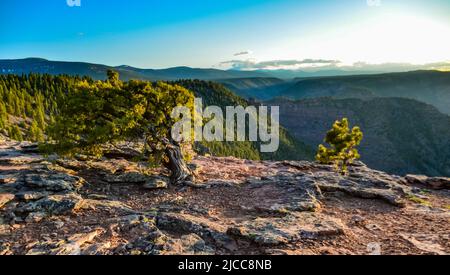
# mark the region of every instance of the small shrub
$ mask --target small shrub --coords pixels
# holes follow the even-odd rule
[[[349,123],[347,118],[344,118],[340,121],[336,121],[333,125],[332,129],[328,132],[324,141],[329,144],[329,148],[323,145],[319,145],[318,152],[316,156],[317,161],[323,164],[333,164],[338,172],[346,174],[348,170],[348,166],[355,160],[361,158],[356,148],[361,142],[363,138],[363,134],[359,127],[354,127],[351,131],[349,127]]]

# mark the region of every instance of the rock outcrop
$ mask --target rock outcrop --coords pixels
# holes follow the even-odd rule
[[[350,168],[348,176],[343,176],[333,171],[332,167],[304,161],[271,162],[267,161],[250,161],[232,158],[197,157],[191,165],[196,168],[198,183],[183,187],[168,185],[167,172],[161,168],[153,169],[122,159],[95,159],[79,156],[74,160],[62,159],[52,156],[46,158],[38,154],[32,144],[7,142],[0,145],[0,254],[61,255],[102,255],[106,254],[155,255],[185,254],[196,255],[219,254],[324,254],[363,254],[367,252],[364,244],[370,243],[370,238],[387,238],[391,242],[402,242],[410,253],[447,254],[449,236],[448,227],[442,221],[448,220],[450,200],[447,190],[448,179],[417,176],[400,177],[373,170],[359,162]],[[434,226],[433,232],[440,232],[424,244],[419,237],[424,234],[416,228]],[[410,223],[416,225],[407,231],[383,237],[384,232],[391,229],[385,222],[404,231]],[[411,220],[418,215],[426,215],[428,223],[424,225]],[[432,192],[441,192],[434,198]]]

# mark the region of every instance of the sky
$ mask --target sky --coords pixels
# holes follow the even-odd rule
[[[0,0],[0,59],[38,57],[54,60],[91,62],[117,66],[123,64],[143,68],[164,68],[176,66],[248,70],[261,69],[333,68],[338,67],[366,68],[380,66],[408,66],[414,64],[450,68],[450,0],[316,0],[312,1],[290,0],[81,0],[79,7],[76,0]]]

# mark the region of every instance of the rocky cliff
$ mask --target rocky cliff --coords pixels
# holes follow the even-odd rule
[[[349,175],[345,176],[335,173],[331,167],[303,161],[286,162],[252,161],[230,158],[197,157],[190,165],[197,173],[198,182],[190,186],[169,186],[166,181],[167,171],[159,168],[149,169],[143,164],[130,162],[124,159],[91,159],[81,156],[74,159],[61,159],[54,156],[45,157],[37,153],[34,144],[3,141],[0,146],[0,254],[88,254],[121,254],[320,254],[450,254],[450,232],[448,224],[450,216],[450,179],[415,176],[400,177],[373,170],[361,163],[351,167]]]

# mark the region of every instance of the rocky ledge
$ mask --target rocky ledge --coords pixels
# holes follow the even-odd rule
[[[331,167],[303,161],[272,162],[243,160],[232,158],[196,157],[191,165],[197,173],[198,182],[191,186],[170,186],[167,181],[167,172],[163,169],[148,169],[144,163],[133,163],[123,159],[91,159],[81,156],[75,159],[61,159],[54,156],[45,157],[37,153],[36,146],[28,143],[0,142],[0,254],[94,255],[99,254],[141,255],[154,254],[366,254],[370,253],[393,254],[450,254],[450,194],[449,190],[450,179],[411,175],[400,177],[373,170],[361,163],[352,166],[347,177],[335,173]]]

